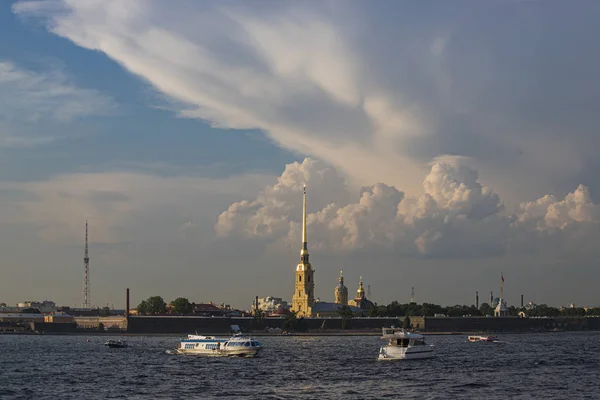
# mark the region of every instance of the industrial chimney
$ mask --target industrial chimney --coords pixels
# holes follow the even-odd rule
[[[126,306],[125,315],[127,319],[129,318],[130,302],[130,291],[128,287],[126,290]]]

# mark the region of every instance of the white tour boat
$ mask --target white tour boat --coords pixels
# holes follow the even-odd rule
[[[433,345],[429,345],[425,343],[425,337],[420,334],[409,332],[402,328],[383,328],[383,336],[380,338],[388,341],[387,345],[381,345],[378,360],[413,359],[424,359],[433,357]]]
[[[472,342],[481,342],[479,341],[488,342],[495,342],[499,341],[497,337],[495,336],[468,336],[467,341]]]
[[[219,338],[210,336],[190,335],[186,338],[181,340],[176,352],[180,354],[187,354],[211,356],[229,356],[254,357],[263,347],[259,341],[249,337],[238,334],[228,338]]]

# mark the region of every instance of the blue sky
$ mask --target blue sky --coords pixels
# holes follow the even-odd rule
[[[48,33],[40,22],[14,16],[10,1],[0,4],[0,34],[15,39],[3,41],[0,46],[4,61],[10,61],[20,68],[33,72],[45,73],[50,70],[58,70],[74,85],[94,90],[109,99],[111,105],[98,116],[92,115],[66,124],[54,121],[20,126],[25,131],[44,131],[44,135],[59,137],[56,141],[42,146],[3,149],[1,179],[20,180],[47,178],[53,174],[76,171],[94,171],[107,168],[120,168],[135,169],[137,162],[141,165],[163,164],[182,167],[178,173],[193,174],[194,168],[219,165],[208,172],[222,176],[249,170],[278,171],[282,164],[295,160],[294,156],[269,142],[260,131],[252,130],[235,131],[211,128],[209,123],[196,119],[178,118],[169,108],[169,103],[147,83],[129,73],[103,54],[76,46],[72,42]]]
[[[161,1],[72,2],[67,0],[25,1],[0,3],[0,44],[0,266],[11,280],[0,283],[0,303],[42,297],[73,305],[80,301],[83,221],[90,220],[94,300],[100,305],[117,301],[128,284],[136,301],[154,294],[247,306],[255,295],[289,297],[299,235],[300,197],[304,182],[309,186],[309,249],[318,272],[317,296],[329,301],[341,268],[350,283],[362,275],[383,303],[409,296],[410,287],[417,286],[424,302],[470,303],[474,291],[494,290],[502,268],[508,295],[555,304],[594,303],[597,251],[592,239],[600,232],[597,108],[600,95],[597,1],[580,1],[575,8],[561,1],[539,1],[381,2],[329,1],[305,3],[182,1],[168,7]],[[124,285],[112,283],[117,274]]]

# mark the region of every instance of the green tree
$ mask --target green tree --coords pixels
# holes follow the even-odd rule
[[[148,305],[146,301],[144,299],[136,308],[139,315],[145,315],[149,313],[148,310]]]
[[[409,329],[411,328],[411,324],[410,317],[407,315],[406,315],[403,321],[403,323],[402,327],[405,329]]]
[[[352,319],[353,315],[353,313],[349,306],[345,305],[342,306],[338,308],[338,313],[340,316],[342,320],[342,330],[347,329],[349,328],[351,319]]]
[[[289,315],[285,318],[285,320],[283,324],[283,329],[289,331],[294,330],[296,325],[297,316],[296,312],[292,311],[291,311]]]
[[[493,315],[494,311],[492,307],[487,303],[482,303],[480,306],[479,310],[482,316],[489,316]]]
[[[20,311],[21,313],[30,314],[37,314],[41,313],[39,309],[35,308],[27,308]]]
[[[139,314],[145,315],[149,315],[166,314],[166,304],[163,299],[159,296],[153,296],[144,301],[143,301],[138,305],[137,310]]]
[[[187,298],[186,298],[181,297],[177,298],[171,302],[171,312],[175,314],[191,314],[193,310],[193,306],[192,305]]]

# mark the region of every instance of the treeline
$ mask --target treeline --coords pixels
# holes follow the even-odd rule
[[[442,315],[450,317],[475,316],[494,316],[494,309],[489,303],[482,303],[479,308],[465,305],[443,306],[431,303],[402,303],[394,301],[387,305],[376,305],[369,310],[364,312],[363,316],[381,317],[429,316]],[[179,315],[192,314],[195,304],[190,302],[187,298],[179,297],[167,304],[161,296],[152,296],[140,303],[137,307],[138,314],[145,315],[177,314]],[[524,312],[526,316],[531,317],[583,316],[600,316],[600,307],[585,309],[580,307],[560,309],[543,304],[527,308],[507,307],[508,316],[518,316],[520,312]],[[346,313],[343,309],[341,315],[342,319]]]
[[[163,315],[168,313],[171,314],[191,314],[194,309],[194,303],[191,303],[187,298],[179,297],[167,304],[161,296],[150,296],[147,300],[143,300],[137,307],[137,311],[139,315]]]
[[[482,303],[478,309],[473,305],[469,306],[465,305],[443,306],[430,303],[416,304],[418,303],[410,303],[400,304],[397,300],[387,305],[379,305],[374,307],[369,311],[368,315],[374,317],[392,317],[415,316],[435,316],[436,314],[443,315],[450,317],[473,316],[494,316],[494,309],[489,303]],[[591,316],[600,315],[600,307],[585,309],[580,307],[574,308],[564,308],[560,309],[542,304],[527,308],[519,308],[512,306],[507,307],[507,312],[509,316],[517,316],[523,311],[527,317],[546,317],[569,316]]]

